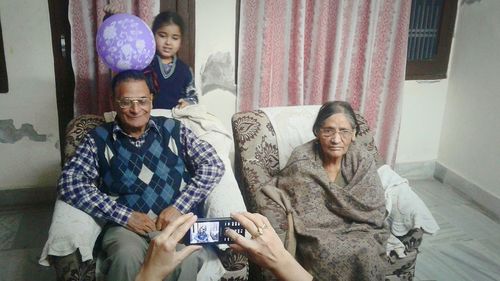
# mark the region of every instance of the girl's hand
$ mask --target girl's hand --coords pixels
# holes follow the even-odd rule
[[[149,248],[144,262],[135,280],[138,281],[151,281],[162,280],[174,271],[175,268],[187,257],[192,253],[202,248],[201,246],[195,245],[188,246],[179,251],[176,251],[176,245],[184,236],[189,229],[196,221],[197,217],[191,213],[180,216],[171,223],[157,236],[150,242]]]
[[[189,105],[190,104],[186,101],[182,99],[179,99],[178,102],[177,108],[181,109]]]

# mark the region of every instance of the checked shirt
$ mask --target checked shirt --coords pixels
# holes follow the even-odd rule
[[[100,180],[97,147],[93,138],[87,134],[75,152],[74,156],[65,164],[58,185],[59,198],[94,217],[107,220],[125,226],[133,210],[126,206],[116,202],[110,196],[98,189],[98,184]],[[195,136],[193,132],[181,124],[180,129],[180,141],[184,148],[183,154],[178,156],[183,158],[186,166],[193,176],[174,201],[173,206],[182,213],[187,213],[206,198],[221,178],[224,172],[224,165],[211,145]],[[160,134],[160,130],[154,120],[150,119],[145,133],[137,139],[127,136],[116,122],[113,127],[113,138],[118,134],[124,134],[134,146],[139,147],[143,145],[148,134]]]

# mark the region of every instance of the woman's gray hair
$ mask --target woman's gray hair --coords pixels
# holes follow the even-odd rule
[[[324,103],[319,111],[315,121],[313,125],[313,132],[316,137],[318,137],[319,131],[323,125],[326,119],[335,114],[340,113],[344,114],[354,130],[356,135],[358,134],[359,130],[359,125],[354,111],[349,103],[344,101],[333,101]]]

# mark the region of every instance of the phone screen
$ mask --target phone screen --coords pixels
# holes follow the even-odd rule
[[[187,244],[228,244],[233,242],[229,237],[225,236],[224,232],[225,228],[229,228],[233,229],[238,233],[244,236],[245,234],[245,229],[240,224],[240,223],[230,218],[203,218],[205,219],[200,219],[195,222],[188,232],[185,240]]]

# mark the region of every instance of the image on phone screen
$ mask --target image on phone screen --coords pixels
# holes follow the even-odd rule
[[[190,229],[190,244],[211,243],[219,241],[219,237],[220,221],[214,221],[212,222],[198,222],[193,225]]]
[[[241,226],[239,222],[235,221],[230,218],[201,218],[194,223],[191,227],[186,236],[184,241],[188,244],[227,244],[233,242],[230,238],[225,235],[224,231],[226,228],[230,228],[237,232],[238,234],[245,235],[245,230],[243,226]]]

